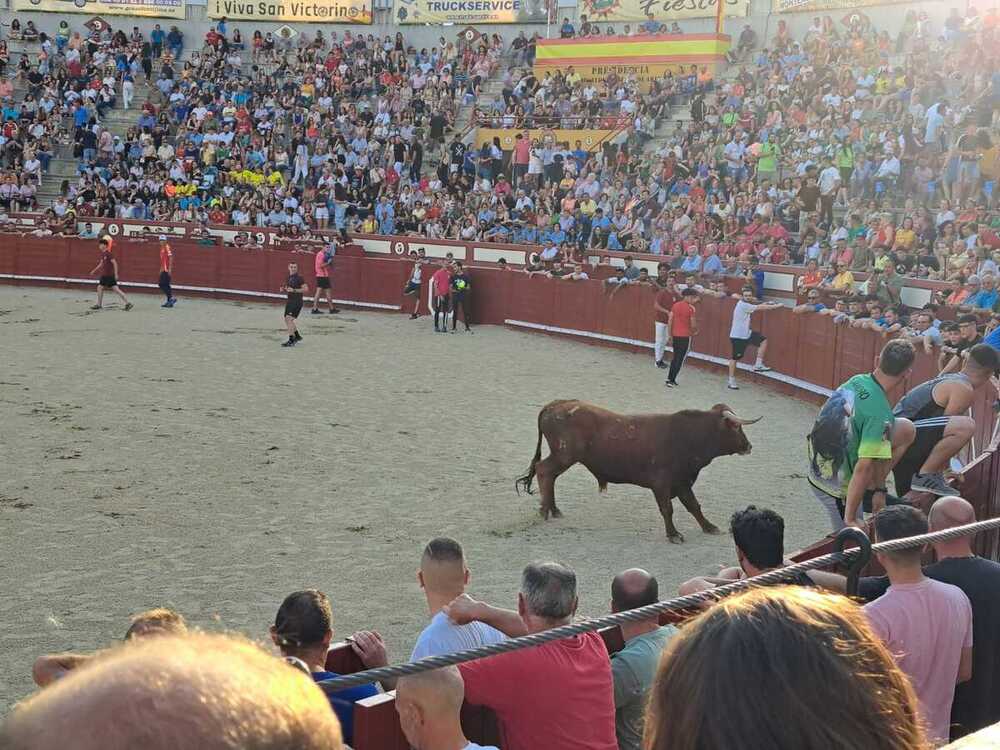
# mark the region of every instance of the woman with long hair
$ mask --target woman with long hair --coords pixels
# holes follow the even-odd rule
[[[872,630],[859,606],[840,596],[791,586],[759,589],[725,599],[694,620],[672,638],[663,655],[650,694],[643,742],[645,750],[730,750],[734,748],[766,748],[770,750],[930,750],[918,716],[918,700],[905,674],[897,668],[893,657]]]

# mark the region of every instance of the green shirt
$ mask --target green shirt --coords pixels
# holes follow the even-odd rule
[[[644,724],[644,714],[649,690],[653,682],[661,653],[669,641],[678,631],[674,626],[664,626],[629,640],[623,649],[611,656],[611,663],[616,713],[616,732],[619,750],[641,750]]]
[[[824,405],[807,439],[807,446],[810,463],[809,482],[833,497],[846,498],[846,491],[858,459],[890,460],[892,456],[891,433],[894,423],[894,414],[884,391],[872,374],[860,374],[851,378],[834,392]]]
[[[836,154],[836,164],[838,168],[853,168],[855,164],[855,159],[853,149],[847,148],[840,148]]]
[[[777,169],[777,164],[776,157],[779,155],[780,151],[776,144],[769,142],[761,144],[757,166],[758,171],[767,172],[775,172]]]

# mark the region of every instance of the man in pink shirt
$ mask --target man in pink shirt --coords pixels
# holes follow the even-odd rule
[[[316,251],[314,258],[314,267],[316,279],[316,291],[313,299],[312,314],[320,314],[319,305],[321,297],[325,294],[329,314],[339,313],[339,309],[334,307],[333,303],[330,272],[337,247],[337,240],[332,240],[329,246]]]
[[[567,639],[556,640],[539,646],[462,664],[459,668],[465,683],[465,699],[470,704],[487,706],[497,714],[501,736],[501,747],[508,750],[617,750],[613,681],[609,657],[600,635],[590,632]],[[517,612],[496,608],[462,594],[443,609],[450,619],[460,625],[475,621],[483,622],[512,637],[540,632],[571,623],[578,604],[575,572],[556,562],[539,562],[528,565],[523,572]]]
[[[951,710],[956,684],[971,679],[973,637],[971,605],[965,593],[958,587],[925,577],[921,566],[922,546],[909,549],[876,554],[888,575],[890,586],[884,595],[863,607],[872,627],[896,658],[898,665],[909,677],[918,697],[929,737],[940,745],[948,741]],[[919,509],[906,505],[895,505],[881,510],[875,517],[876,537],[881,542],[928,533],[927,517]]]
[[[530,158],[530,151],[531,145],[529,136],[526,131],[525,133],[516,134],[513,152],[513,163],[512,180],[515,188],[519,186],[522,179],[527,174]]]

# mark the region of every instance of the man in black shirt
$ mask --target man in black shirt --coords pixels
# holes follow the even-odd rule
[[[456,174],[460,172],[463,164],[466,147],[461,141],[457,133],[449,147],[450,161],[450,169],[451,173]]]
[[[289,336],[288,340],[281,345],[284,347],[292,347],[303,338],[298,331],[296,321],[301,311],[303,304],[303,294],[308,292],[308,286],[298,272],[298,265],[291,262],[288,266],[288,277],[285,284],[278,291],[287,293],[287,299],[284,311],[284,320]]]
[[[468,299],[471,292],[471,279],[460,261],[455,261],[454,268],[450,283],[451,292],[452,334],[456,331],[459,308],[461,309],[466,332],[472,333],[469,323],[470,316]]]
[[[924,568],[923,572],[929,578],[956,586],[964,592],[971,603],[973,614],[973,666],[971,679],[956,686],[951,716],[951,737],[952,741],[1000,721],[1000,600],[1000,564],[975,556],[971,548],[972,537],[967,536],[933,544],[937,562]],[[976,520],[973,506],[958,496],[947,496],[937,500],[930,509],[929,528],[931,533],[972,523]],[[886,577],[868,577],[860,579],[858,595],[866,601],[871,601],[884,594],[890,583]]]

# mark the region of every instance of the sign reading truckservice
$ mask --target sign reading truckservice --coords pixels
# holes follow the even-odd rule
[[[209,17],[236,20],[250,20],[307,23],[347,23],[372,24],[371,0],[208,0]]]
[[[100,16],[111,15],[145,17],[161,17],[179,19],[185,19],[185,9],[183,0],[12,0],[11,9],[18,12],[31,11],[62,13],[83,13]]]
[[[546,0],[396,0],[395,17],[398,24],[497,24],[520,23],[544,23],[548,20]]]
[[[580,13],[587,15],[588,20],[600,22],[647,21],[647,14],[652,14],[655,20],[670,22],[677,20],[716,17],[718,0],[580,0]],[[750,0],[722,0],[725,4],[723,11],[726,17],[744,17],[748,15]],[[776,3],[783,0],[771,0]]]

